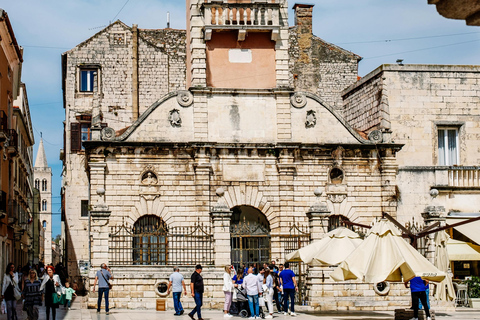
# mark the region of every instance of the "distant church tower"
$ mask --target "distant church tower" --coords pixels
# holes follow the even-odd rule
[[[52,179],[52,169],[48,165],[43,143],[43,139],[41,139],[34,167],[34,176],[35,186],[40,192],[40,222],[45,232],[44,255],[43,262],[47,264],[52,263],[52,209],[52,187],[51,183]]]

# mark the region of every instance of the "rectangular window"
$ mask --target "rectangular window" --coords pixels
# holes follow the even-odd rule
[[[81,69],[80,72],[80,91],[83,92],[93,92],[94,88],[94,81],[97,70],[95,69]]]
[[[81,200],[81,217],[88,217],[88,210],[89,212],[88,207],[89,207],[88,204],[88,200]]]
[[[438,128],[438,145],[439,161],[439,165],[449,166],[453,165],[457,165],[459,162],[459,147],[458,136],[458,128]]]
[[[91,140],[91,129],[90,123],[82,123],[81,126],[81,141],[86,141]]]

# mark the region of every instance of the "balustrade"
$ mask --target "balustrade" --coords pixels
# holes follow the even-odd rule
[[[216,3],[207,3],[204,5],[205,13],[205,25],[208,27],[235,27],[240,26],[265,27],[267,28],[281,25],[279,17],[280,11],[280,7],[278,3],[255,2],[251,3]]]
[[[448,169],[448,185],[455,187],[480,187],[480,167],[453,167]]]

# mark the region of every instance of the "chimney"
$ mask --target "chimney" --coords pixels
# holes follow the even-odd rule
[[[298,33],[301,34],[312,34],[312,16],[314,4],[302,4],[296,3],[293,7],[293,8],[295,12],[295,24],[298,28]]]

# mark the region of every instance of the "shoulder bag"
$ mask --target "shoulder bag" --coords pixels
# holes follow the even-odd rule
[[[110,283],[105,277],[103,274],[102,270],[101,272],[103,278],[104,278],[108,285],[109,289],[112,289],[112,284],[110,284]]]

